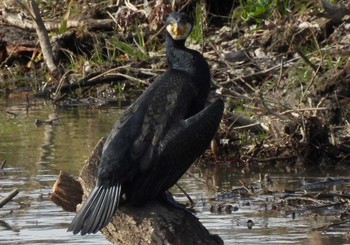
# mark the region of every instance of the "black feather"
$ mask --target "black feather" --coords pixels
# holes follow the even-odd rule
[[[95,233],[108,224],[108,223],[114,214],[119,203],[120,192],[121,186],[117,185],[115,186],[108,187],[102,186],[98,186],[93,189],[88,198],[75,217],[69,226],[68,231],[72,231],[74,235],[80,232],[82,236],[83,235],[91,233]]]

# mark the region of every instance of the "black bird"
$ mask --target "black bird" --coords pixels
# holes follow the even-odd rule
[[[68,229],[75,234],[80,232],[82,236],[88,233],[95,233],[109,223],[118,206],[125,203],[135,206],[140,206],[151,200],[164,197],[167,190],[178,181],[197,157],[203,153],[209,144],[219,125],[224,109],[223,101],[219,99],[204,109],[210,86],[210,73],[208,64],[200,53],[185,47],[185,42],[192,29],[193,21],[184,13],[171,13],[167,19],[166,24],[166,53],[169,69],[154,81],[134,103],[126,109],[115,124],[104,145],[98,171],[97,184],[82,207],[78,212]]]

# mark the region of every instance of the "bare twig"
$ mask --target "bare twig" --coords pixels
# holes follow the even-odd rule
[[[17,116],[18,115],[14,112],[8,111],[6,111],[6,113],[13,116],[13,118],[16,118]]]
[[[282,81],[283,72],[284,60],[283,56],[281,60],[280,71],[279,78],[276,84],[276,87],[278,88],[280,87],[281,79]]]
[[[319,51],[321,55],[321,61],[314,72],[313,76],[311,80],[303,93],[303,95],[300,101],[302,102],[304,99],[307,93],[313,84],[314,84],[316,76],[317,76],[320,71],[322,71],[322,67],[321,66],[323,63],[323,57],[322,53],[321,48],[318,44],[316,37],[314,35],[315,42],[317,45]]]
[[[254,195],[251,189],[252,188],[248,188],[250,187],[246,185],[244,181],[240,180],[238,181],[242,184],[242,188],[243,188],[249,193],[247,194],[253,196]]]
[[[194,202],[193,200],[188,194],[180,185],[176,183],[175,185],[178,189],[182,191],[185,196],[186,196],[190,203],[192,208],[194,207]]]
[[[239,80],[244,81],[248,80],[247,79],[261,75],[264,75],[270,72],[274,71],[278,69],[281,69],[281,65],[282,63],[281,63],[277,65],[251,74],[243,76],[236,77],[235,79],[229,81],[221,82],[220,85],[222,85],[231,84],[231,83]],[[295,57],[287,61],[285,61],[283,62],[283,67],[284,67],[297,60],[301,58],[299,57]],[[255,91],[255,89],[251,90],[254,91]]]
[[[280,113],[280,115],[283,115],[288,114],[294,112],[300,112],[311,111],[315,111],[326,110],[330,108],[324,107],[315,107],[313,108],[300,108],[288,110],[285,111]]]
[[[265,162],[278,161],[283,161],[296,158],[298,157],[296,155],[282,156],[276,157],[262,158],[258,158],[252,157],[248,155],[242,155],[241,158],[246,158],[252,161],[260,162],[261,163]]]
[[[319,71],[318,70],[318,67],[312,63],[306,55],[297,47],[295,47],[296,52],[297,52],[307,65],[308,64],[314,71],[315,72]]]
[[[149,83],[140,79],[137,78],[126,74],[121,73],[117,72],[119,73],[109,73],[108,75],[123,77],[124,78],[130,80],[134,82],[137,82],[142,84],[149,85]]]
[[[255,123],[253,123],[246,125],[233,127],[234,130],[244,129],[248,128],[252,128],[256,126],[261,126],[261,123],[257,122]]]
[[[348,218],[347,220],[341,221],[336,222],[329,224],[319,227],[313,228],[313,230],[315,230],[320,231],[318,230],[324,231],[332,227],[339,226],[347,223],[350,222],[350,221]]]

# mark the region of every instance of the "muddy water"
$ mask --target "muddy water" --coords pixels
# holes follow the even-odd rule
[[[48,102],[40,100],[31,100],[29,105],[24,99],[16,99],[6,100],[0,98],[0,162],[6,160],[5,168],[0,171],[0,198],[14,189],[18,189],[20,193],[14,200],[0,209],[0,244],[109,244],[101,234],[89,235],[84,237],[67,233],[66,230],[74,214],[64,211],[49,200],[48,196],[60,169],[77,176],[85,160],[100,137],[106,136],[121,111],[116,108],[55,108]],[[229,214],[211,214],[210,209],[210,203],[209,199],[215,196],[217,190],[222,191],[228,190],[235,186],[241,186],[238,180],[259,185],[259,173],[242,174],[236,169],[226,166],[218,169],[207,170],[193,169],[179,183],[196,202],[197,215],[206,227],[213,233],[219,234],[226,244],[315,244],[328,245],[349,243],[345,236],[349,229],[349,225],[345,224],[323,232],[313,231],[311,229],[327,223],[336,217],[316,217],[309,215],[297,215],[295,219],[280,212],[275,212],[262,204],[273,196],[261,196],[261,204],[249,205],[249,198],[240,200],[232,205],[239,209]],[[290,189],[300,184],[302,176],[314,180],[323,177],[328,173],[332,176],[348,176],[349,172],[344,170],[340,172],[316,172],[297,174],[283,174],[271,171],[270,175],[278,189]],[[33,123],[37,120],[48,120],[53,118],[58,118],[53,125],[44,125],[38,126]],[[172,190],[179,201],[187,201],[184,196],[178,189]],[[255,224],[251,230],[247,228],[247,220],[252,220]]]

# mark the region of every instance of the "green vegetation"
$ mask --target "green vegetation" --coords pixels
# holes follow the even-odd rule
[[[193,29],[191,35],[190,33],[190,38],[196,42],[202,43],[204,40],[204,33],[205,23],[203,19],[202,19],[204,12],[203,14],[203,10],[201,4],[197,3],[195,9],[195,16]]]
[[[255,21],[256,23],[260,23],[264,20],[270,18],[273,12],[277,7],[279,1],[277,0],[245,0],[247,1],[240,0],[241,5],[243,9],[243,10],[241,14],[241,18],[245,21]]]
[[[313,4],[309,1],[303,0],[294,1],[288,0],[240,0],[240,6],[235,9],[234,10],[231,15],[232,18],[231,23],[232,24],[241,20],[244,22],[254,23],[260,25],[266,20],[274,20],[277,18],[289,16],[296,12],[301,12],[305,11],[310,4]]]

